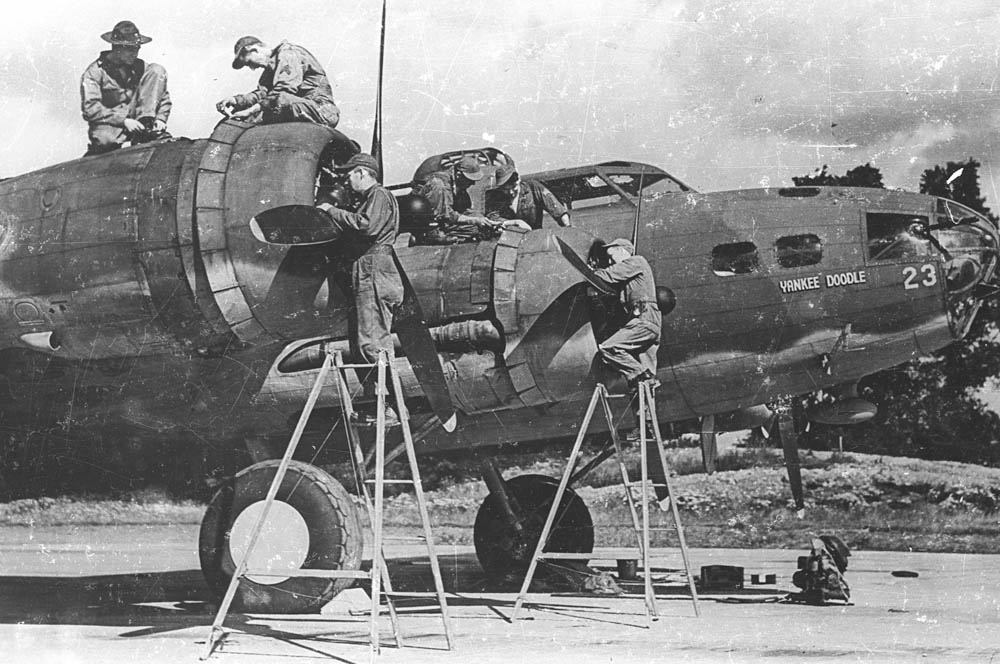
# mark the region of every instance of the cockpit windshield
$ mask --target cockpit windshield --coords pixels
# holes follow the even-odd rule
[[[644,199],[655,198],[670,194],[692,191],[690,187],[658,168],[639,162],[607,162],[590,166],[528,175],[526,179],[540,180],[564,203],[574,209],[621,203],[636,205],[639,191],[643,192]]]
[[[946,199],[938,198],[937,203],[937,208],[938,222],[942,224],[949,223],[953,225],[959,224],[965,222],[973,222],[981,219],[981,215],[969,208],[953,201]]]

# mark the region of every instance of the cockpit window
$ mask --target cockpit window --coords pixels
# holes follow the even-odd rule
[[[823,251],[822,242],[816,234],[804,234],[778,238],[775,243],[776,257],[778,264],[784,268],[795,268],[818,264],[822,261]]]
[[[975,221],[980,219],[980,215],[969,208],[950,200],[939,198],[937,200],[937,214],[939,223],[949,223],[953,225],[970,221]]]
[[[757,247],[753,242],[738,242],[715,246],[712,251],[712,268],[714,273],[719,276],[733,276],[739,274],[745,274],[757,271],[760,265]]]
[[[929,251],[929,242],[921,236],[928,227],[928,216],[897,213],[868,212],[866,216],[868,239],[868,258],[873,261],[882,261],[897,260],[927,255]]]

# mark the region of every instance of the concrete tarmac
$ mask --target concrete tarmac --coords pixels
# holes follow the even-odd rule
[[[854,605],[817,607],[766,601],[793,589],[791,578],[802,550],[692,550],[692,565],[726,564],[743,566],[747,574],[777,574],[776,585],[750,586],[729,604],[721,594],[701,595],[699,619],[683,584],[664,583],[657,601],[660,619],[647,626],[640,594],[622,598],[533,593],[521,620],[509,621],[517,589],[498,586],[484,578],[471,547],[439,546],[454,635],[454,650],[446,651],[439,615],[427,600],[403,609],[401,622],[407,648],[395,648],[387,615],[382,622],[383,647],[377,662],[537,664],[600,662],[1000,662],[1000,556],[855,551],[845,577],[852,587]],[[197,568],[197,527],[114,527],[0,528],[0,661],[11,663],[197,662],[216,609]],[[320,616],[233,616],[226,622],[230,634],[209,661],[221,664],[287,662],[369,662],[367,596],[362,589],[351,589],[330,603]],[[387,550],[397,589],[430,591],[429,567],[420,546]],[[682,566],[678,551],[657,550],[653,566],[658,576]],[[893,577],[893,570],[916,572],[917,577]]]

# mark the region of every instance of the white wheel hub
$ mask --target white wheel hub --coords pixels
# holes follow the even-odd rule
[[[247,561],[247,570],[278,572],[292,572],[299,569],[306,559],[310,543],[308,527],[302,515],[293,507],[286,502],[274,500],[256,543]],[[239,514],[233,524],[229,539],[230,553],[236,565],[248,549],[255,524],[264,507],[265,501],[259,501],[250,505]],[[248,574],[247,578],[259,584],[274,585],[287,580],[290,576],[263,576]]]

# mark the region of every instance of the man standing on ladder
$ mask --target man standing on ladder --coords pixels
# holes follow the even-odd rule
[[[354,300],[350,318],[351,347],[359,361],[375,364],[380,351],[386,351],[391,362],[393,355],[393,343],[391,332],[393,316],[403,299],[403,285],[391,250],[398,234],[399,214],[395,197],[380,184],[381,174],[378,161],[370,154],[358,153],[336,170],[346,171],[350,187],[364,198],[356,213],[344,210],[327,203],[316,206],[329,215],[340,234],[342,254],[352,262],[352,289]],[[363,383],[366,397],[376,397],[375,372],[371,371]],[[398,418],[391,407],[386,407],[386,422],[388,426],[398,425]],[[368,415],[373,421],[375,412]]]
[[[622,376],[626,381],[630,391],[637,391],[640,382],[649,380],[656,381],[657,353],[661,334],[662,320],[657,301],[655,284],[651,267],[644,257],[636,255],[633,243],[627,239],[619,238],[607,243],[606,250],[612,264],[608,267],[595,270],[595,274],[620,291],[621,299],[629,319],[623,326],[598,346],[598,352],[605,366]]]

